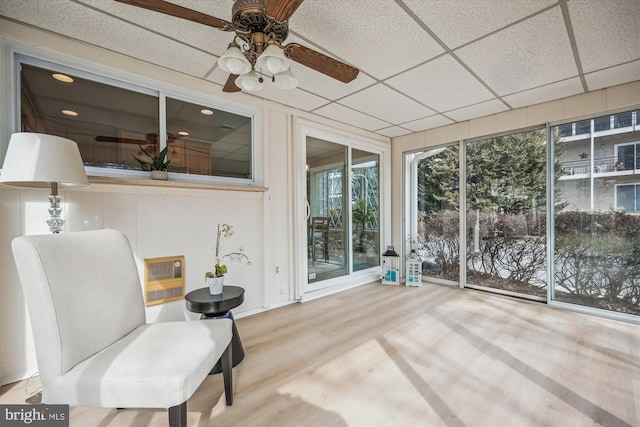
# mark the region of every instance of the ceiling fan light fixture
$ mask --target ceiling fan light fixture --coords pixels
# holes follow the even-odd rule
[[[286,70],[286,71],[279,73],[274,76],[273,84],[276,88],[283,89],[295,89],[298,85],[298,81],[291,71],[290,69]]]
[[[223,56],[218,59],[218,66],[224,71],[231,74],[240,75],[248,73],[252,68],[251,64],[235,43],[232,43]]]
[[[268,71],[269,73],[276,74],[281,73],[289,69],[289,61],[280,47],[274,43],[271,43],[258,58],[256,62],[256,66],[264,71]]]
[[[259,91],[258,90],[262,89],[263,85],[257,73],[253,70],[246,73],[238,76],[235,82],[236,86],[247,92]]]

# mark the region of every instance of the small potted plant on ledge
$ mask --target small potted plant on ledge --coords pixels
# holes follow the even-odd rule
[[[233,234],[233,230],[231,226],[227,224],[218,224],[217,231],[215,256],[216,262],[213,271],[207,271],[205,274],[205,282],[209,288],[211,295],[218,295],[222,294],[224,285],[224,278],[228,270],[226,265],[221,263],[226,257],[233,261],[243,262],[248,265],[252,265],[249,258],[244,252],[244,249],[240,247],[238,251],[226,254],[220,257],[220,241],[221,237],[229,237]]]
[[[140,164],[144,170],[151,171],[151,179],[162,180],[168,180],[168,167],[171,161],[167,158],[168,146],[161,150],[157,155],[153,155],[139,145],[141,151],[133,155],[134,157]]]

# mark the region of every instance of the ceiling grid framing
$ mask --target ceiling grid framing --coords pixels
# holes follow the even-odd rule
[[[445,2],[438,0],[377,0],[365,4],[332,0],[301,2],[288,21],[289,35],[284,43],[302,43],[329,57],[359,69],[358,77],[346,85],[292,60],[291,69],[300,82],[298,88],[287,91],[271,89],[249,94],[289,107],[328,118],[389,137],[399,136],[608,87],[640,80],[640,47],[634,41],[640,39],[640,11],[635,0],[537,0],[471,0],[464,2]],[[233,38],[231,34],[205,25],[114,1],[100,0],[3,0],[0,4],[0,18],[101,48],[213,83],[222,91],[228,76],[216,64]],[[169,0],[177,5],[226,21],[231,20],[232,1]]]

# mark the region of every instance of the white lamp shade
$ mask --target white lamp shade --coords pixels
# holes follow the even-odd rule
[[[251,64],[237,46],[230,46],[223,56],[218,60],[218,64],[222,70],[228,73],[239,75],[247,73],[252,69]]]
[[[268,71],[269,73],[276,74],[286,71],[290,67],[289,61],[284,54],[281,48],[274,44],[270,44],[258,58],[256,62],[256,67],[261,68],[263,72]]]
[[[11,137],[2,170],[0,174],[0,183],[16,186],[26,187],[49,188],[52,182],[58,183],[58,187],[87,187],[89,183],[76,142],[68,139],[52,135],[33,133],[14,133]]]
[[[257,91],[263,88],[263,84],[259,80],[258,74],[254,70],[247,73],[239,76],[235,80],[236,87],[237,86],[243,90],[248,92]]]
[[[280,73],[276,74],[274,77],[273,85],[280,89],[295,89],[298,85],[298,81],[293,74],[290,69]]]

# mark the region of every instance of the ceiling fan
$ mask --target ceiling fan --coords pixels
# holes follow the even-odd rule
[[[355,79],[359,73],[358,69],[297,43],[282,45],[288,35],[288,20],[304,0],[236,0],[232,8],[232,18],[231,22],[162,0],[115,0],[120,2],[210,26],[221,30],[236,33],[227,51],[219,60],[219,66],[230,74],[223,88],[223,92],[236,92],[242,89],[250,91],[262,88],[263,74],[271,73],[271,79],[277,87],[288,88],[297,86],[297,82],[288,69],[288,60],[292,60],[342,82],[347,83]]]

